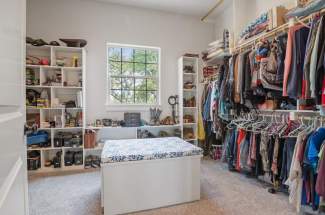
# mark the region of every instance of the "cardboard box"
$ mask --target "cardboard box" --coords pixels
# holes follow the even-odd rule
[[[288,11],[285,7],[281,6],[278,6],[273,8],[268,11],[269,25],[269,29],[267,30],[271,30],[280,26],[286,23],[285,16]]]

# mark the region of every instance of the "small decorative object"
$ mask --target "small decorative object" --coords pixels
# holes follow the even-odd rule
[[[102,125],[102,121],[100,119],[96,119],[96,127],[101,127]]]
[[[27,68],[26,71],[26,85],[38,85],[40,84],[40,80],[39,77],[36,77],[36,74],[34,70],[29,68]]]
[[[34,46],[41,46],[48,45],[48,43],[46,43],[43,39],[39,39],[33,40],[32,38],[28,38],[29,41],[27,42],[32,42],[30,43]]]
[[[184,89],[194,89],[196,86],[192,83],[194,82],[189,81],[183,84],[185,85],[184,86],[183,85]]]
[[[160,124],[165,125],[174,125],[174,121],[172,117],[170,116],[165,117],[163,120],[161,120]]]
[[[138,135],[137,135],[139,139],[151,138],[155,138],[155,136],[150,132],[148,130],[144,130],[138,129]]]
[[[187,114],[183,116],[183,122],[186,123],[194,123],[195,121],[193,116],[189,114]]]
[[[50,106],[49,98],[47,90],[42,90],[40,96],[40,103],[42,104],[41,106],[45,107],[45,108]]]
[[[119,121],[115,120],[113,120],[112,123],[112,127],[118,127],[120,125]]]
[[[183,100],[184,104],[184,107],[196,107],[196,101],[195,97],[190,97],[192,98],[186,99],[184,97],[184,102]]]
[[[159,137],[169,137],[170,135],[168,132],[164,131],[160,131],[159,133]]]
[[[194,73],[194,69],[192,65],[185,65],[183,69],[184,73]]]
[[[49,44],[49,45],[54,46],[60,46],[60,44],[56,41],[51,41]]]
[[[159,125],[160,123],[160,116],[162,112],[159,108],[150,108],[150,125]]]
[[[56,60],[56,64],[57,66],[61,66],[61,67],[65,66],[65,58],[63,57],[58,57]]]
[[[56,122],[54,121],[50,121],[50,126],[51,128],[55,128],[56,126]]]
[[[50,63],[48,59],[47,58],[43,58],[41,59],[40,60],[40,65],[45,65],[46,66],[50,65]]]
[[[87,41],[82,39],[64,39],[60,38],[59,40],[65,43],[67,43],[65,44],[69,47],[83,47],[87,45]]]
[[[112,125],[112,120],[110,119],[102,119],[102,124],[107,127],[108,127]]]
[[[179,137],[181,137],[181,130],[177,128],[178,129],[174,129],[174,136]]]
[[[168,98],[168,102],[171,106],[172,108],[172,112],[173,124],[176,124],[177,122],[176,110],[175,108],[178,103],[178,97],[177,95],[175,96],[171,96]]]
[[[50,160],[46,160],[44,164],[45,167],[49,167],[52,166],[52,161]]]
[[[31,65],[41,65],[40,60],[40,58],[33,56],[30,55],[26,56],[26,64]]]
[[[34,39],[30,37],[26,37],[26,43],[28,44],[32,44],[34,40]]]
[[[183,128],[184,139],[195,139],[195,136],[193,128]]]
[[[78,56],[74,56],[72,59],[72,67],[78,67],[78,63],[79,59]]]

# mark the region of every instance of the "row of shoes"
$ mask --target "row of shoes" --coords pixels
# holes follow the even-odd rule
[[[85,159],[85,169],[94,168],[99,168],[100,166],[100,157],[95,155],[88,155]]]

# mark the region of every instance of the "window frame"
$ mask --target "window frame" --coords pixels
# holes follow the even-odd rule
[[[115,108],[125,107],[146,108],[154,106],[161,106],[161,48],[159,47],[150,46],[136,45],[129,44],[115,43],[107,42],[106,47],[106,100],[106,106],[110,107],[111,108],[117,107]],[[156,88],[157,94],[156,93],[157,98],[156,103],[152,104],[143,103],[143,104],[132,103],[128,104],[129,103],[124,103],[116,104],[118,103],[113,103],[110,97],[111,97],[111,78],[115,75],[111,75],[110,72],[109,67],[110,69],[109,62],[109,48],[135,48],[148,50],[151,49],[157,51],[158,51],[158,60],[157,65],[158,73],[156,79],[157,77],[157,90]],[[137,78],[137,76],[131,75],[133,76],[128,76],[133,78]],[[140,76],[141,78],[145,78],[147,76]]]

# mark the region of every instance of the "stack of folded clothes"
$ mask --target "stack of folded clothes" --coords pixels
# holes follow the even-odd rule
[[[219,40],[217,40],[209,44],[209,48],[206,50],[202,52],[202,58],[204,61],[208,61],[215,58],[222,58],[228,56],[230,56],[229,47],[229,31],[227,30],[225,30],[223,35],[223,39]]]
[[[239,42],[240,43],[247,39],[257,35],[268,30],[269,23],[268,14],[269,13],[263,13],[260,17],[253,22],[248,25],[241,34],[240,37],[241,38]]]
[[[307,16],[311,14],[319,11],[325,8],[325,0],[315,0],[313,1],[309,1],[307,4],[299,6],[293,9],[286,14],[287,19],[288,18],[297,17],[302,17]]]

